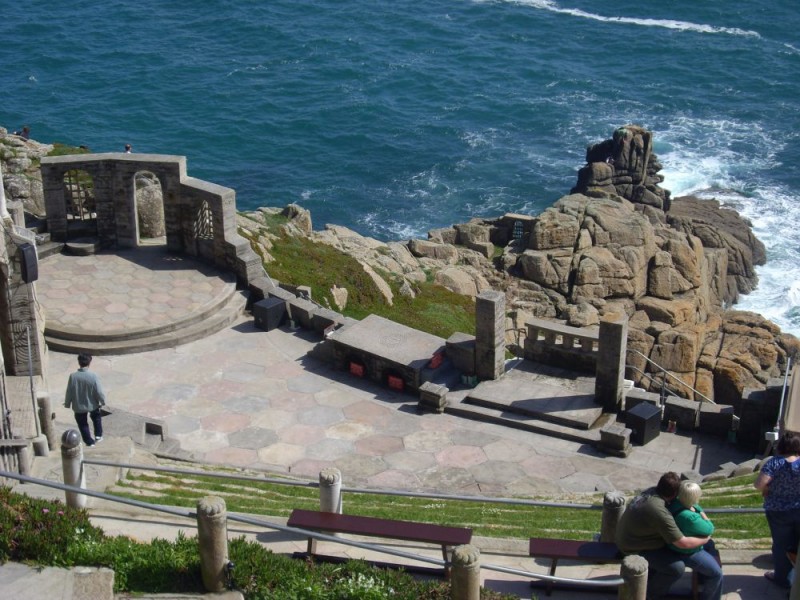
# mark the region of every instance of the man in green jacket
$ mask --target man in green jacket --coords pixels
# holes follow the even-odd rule
[[[76,421],[83,440],[87,447],[91,447],[103,440],[103,433],[101,408],[106,402],[105,394],[99,379],[95,373],[88,371],[93,357],[87,353],[80,353],[78,357],[79,370],[70,374],[65,395],[65,407],[73,409]],[[93,439],[88,423],[88,417],[91,417],[94,431]]]

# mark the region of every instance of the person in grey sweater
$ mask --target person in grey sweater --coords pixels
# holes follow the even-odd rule
[[[73,409],[76,422],[85,445],[90,447],[103,440],[103,433],[101,408],[106,402],[105,394],[99,379],[95,373],[89,371],[89,367],[92,361],[92,356],[87,353],[80,353],[78,357],[79,370],[70,374],[65,395],[65,407]],[[91,418],[94,431],[93,438],[88,423],[88,418]]]

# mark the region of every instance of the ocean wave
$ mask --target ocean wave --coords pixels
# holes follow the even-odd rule
[[[786,332],[800,336],[800,229],[794,225],[800,220],[800,194],[773,180],[772,175],[780,166],[779,156],[792,132],[769,131],[757,124],[720,120],[683,118],[674,120],[664,131],[656,132],[656,150],[663,165],[664,187],[672,191],[673,196],[689,195],[716,200],[722,205],[737,211],[751,222],[755,236],[765,244],[768,264],[756,267],[759,283],[754,291],[741,297],[735,308],[756,312],[776,323]]]
[[[502,0],[508,3],[527,6],[548,11],[602,22],[621,23],[649,27],[658,27],[675,30],[715,34],[726,34],[730,35],[761,38],[760,34],[755,31],[737,28],[725,27],[668,19],[657,19],[615,16],[606,16],[585,11],[580,9],[564,8],[551,0]]]

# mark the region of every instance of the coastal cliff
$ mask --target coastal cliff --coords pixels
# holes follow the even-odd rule
[[[717,202],[689,197],[673,198],[661,185],[660,164],[652,149],[652,134],[643,128],[631,125],[617,129],[611,138],[589,147],[574,189],[539,215],[508,214],[495,218],[481,218],[428,232],[428,238],[383,243],[337,225],[327,225],[323,231],[313,231],[310,213],[297,206],[243,214],[238,225],[255,234],[264,212],[281,213],[291,221],[284,230],[334,247],[358,260],[383,291],[387,304],[393,301],[387,280],[394,280],[403,294],[414,295],[415,284],[428,277],[455,292],[473,296],[490,288],[507,293],[509,344],[518,344],[517,333],[531,317],[559,320],[572,326],[593,327],[608,313],[625,313],[629,318],[628,356],[629,375],[641,387],[658,391],[665,377],[647,362],[648,358],[703,395],[723,404],[737,403],[746,388],[763,389],[770,378],[779,376],[800,346],[799,341],[756,313],[732,310],[740,295],[752,291],[758,283],[755,267],[767,261],[764,246],[754,235],[749,222]],[[274,238],[250,235],[267,261]]]
[[[658,390],[664,377],[647,362],[645,356],[705,396],[726,404],[736,403],[746,388],[763,388],[771,377],[778,376],[800,346],[799,341],[756,313],[731,310],[739,296],[756,288],[755,266],[765,263],[765,250],[745,219],[714,201],[674,197],[659,185],[663,182],[650,131],[632,125],[617,129],[611,138],[589,147],[574,189],[539,215],[506,214],[495,218],[481,218],[430,231],[427,238],[383,243],[338,225],[327,225],[323,231],[313,231],[311,213],[294,204],[284,208],[265,208],[239,215],[238,224],[269,268],[270,250],[280,239],[263,228],[264,216],[283,215],[282,233],[325,244],[357,260],[385,303],[391,305],[395,294],[414,297],[422,282],[430,281],[469,297],[490,289],[503,290],[507,297],[508,344],[520,346],[519,334],[530,317],[558,320],[573,326],[594,327],[605,314],[624,313],[629,317],[629,348],[642,354],[629,353],[629,375],[642,387]],[[43,215],[38,159],[54,147],[0,131],[0,154],[8,200],[22,202],[29,214]],[[332,308],[345,309],[348,287],[343,283],[331,288]]]

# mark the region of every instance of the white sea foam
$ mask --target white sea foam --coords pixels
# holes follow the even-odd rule
[[[702,33],[721,34],[761,38],[759,32],[737,28],[725,27],[668,19],[657,19],[615,16],[606,16],[577,9],[564,8],[552,0],[504,0],[506,2],[573,16],[603,22],[621,23],[649,27],[659,27],[669,29]]]
[[[772,182],[769,172],[779,166],[776,156],[783,146],[779,132],[768,133],[753,124],[742,125],[725,121],[683,119],[674,121],[665,131],[655,131],[657,153],[663,165],[664,187],[671,190],[674,196],[692,194],[702,198],[714,198],[724,206],[734,209],[751,221],[755,235],[764,243],[767,253],[767,264],[756,268],[760,285],[751,293],[741,297],[735,308],[757,312],[777,323],[786,332],[800,335],[800,228],[795,226],[800,220],[800,195],[795,191],[781,187]]]

